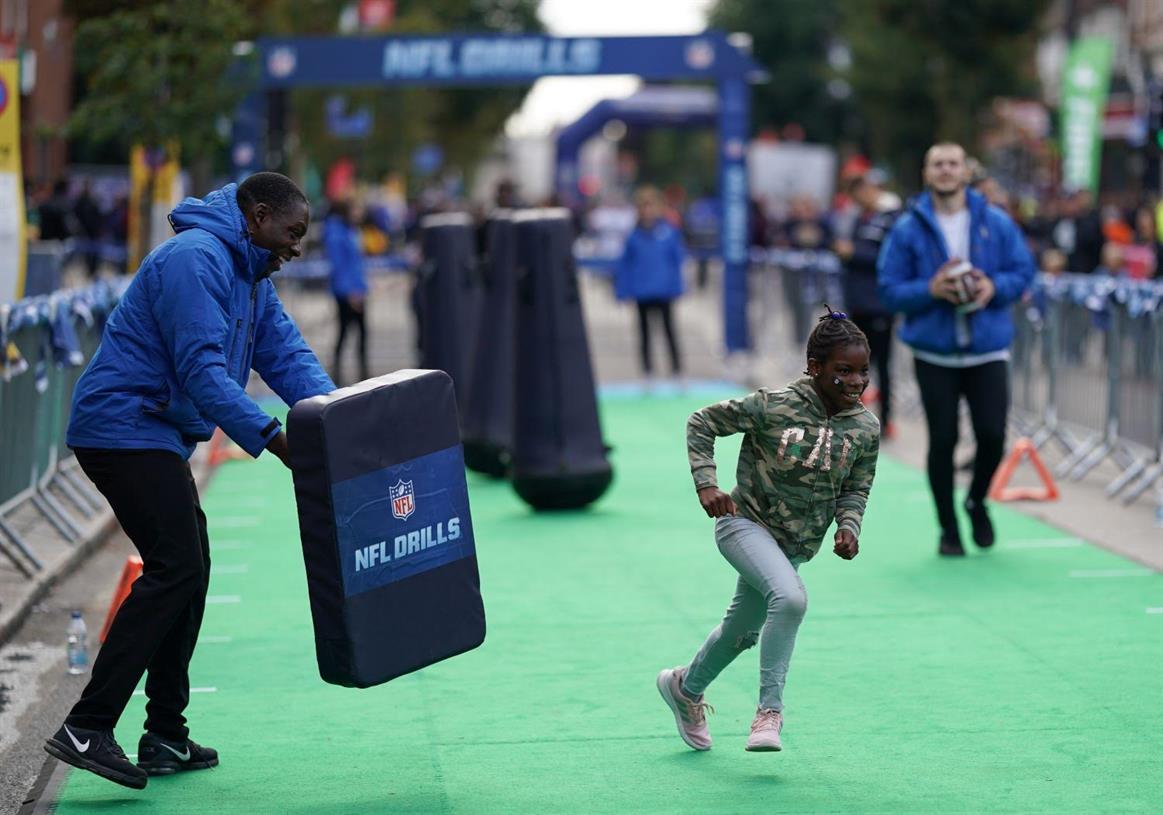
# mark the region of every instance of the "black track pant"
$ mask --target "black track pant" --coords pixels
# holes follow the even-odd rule
[[[335,349],[333,374],[337,385],[341,384],[341,354],[348,335],[349,328],[354,327],[358,332],[358,352],[360,381],[369,377],[366,317],[366,300],[362,309],[357,310],[343,297],[336,297],[338,326],[338,334]]]
[[[147,708],[146,729],[168,739],[183,740],[188,734],[183,713],[190,699],[188,669],[202,620],[210,572],[210,561],[206,522],[188,463],[174,452],[155,450],[75,450],[79,465],[109,502],[117,519],[143,559],[143,572],[120,608],[93,665],[91,678],[65,722],[80,728],[113,730],[142,676],[148,671],[146,684]]]
[[[931,364],[918,359],[915,363],[916,375],[929,430],[928,475],[940,525],[947,534],[956,534],[957,526],[953,503],[954,449],[958,440],[960,399],[963,395],[968,403],[977,446],[969,497],[978,502],[984,500],[995,472],[1003,456],[1009,397],[1008,362],[996,361],[968,368],[951,368]]]
[[[880,408],[879,418],[883,429],[887,427],[891,418],[891,397],[892,393],[891,374],[891,363],[893,328],[893,315],[852,313],[852,320],[868,338],[871,360],[876,369]]]
[[[678,374],[681,370],[681,361],[672,319],[672,300],[648,300],[637,302],[639,321],[640,349],[643,372],[650,374],[653,370],[649,323],[651,314],[655,314],[661,319],[670,354],[672,372]]]

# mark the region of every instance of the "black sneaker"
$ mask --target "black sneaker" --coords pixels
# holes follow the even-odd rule
[[[150,775],[169,775],[181,771],[205,769],[217,766],[219,762],[216,750],[201,746],[191,740],[176,741],[165,739],[148,731],[140,738],[137,758],[139,767]]]
[[[942,532],[939,542],[939,555],[950,557],[964,557],[966,553],[960,539],[959,535]]]
[[[72,766],[92,772],[106,779],[133,789],[142,789],[146,787],[148,779],[147,773],[130,762],[114,738],[112,731],[89,730],[70,726],[65,724],[45,743],[44,748],[48,754]]]
[[[972,534],[974,542],[979,548],[987,548],[993,546],[996,539],[993,525],[984,504],[967,498],[964,507],[972,524]]]

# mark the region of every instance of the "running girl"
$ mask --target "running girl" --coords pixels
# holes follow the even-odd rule
[[[869,347],[866,337],[844,313],[828,310],[812,332],[807,345],[807,375],[778,390],[761,389],[741,399],[728,400],[694,412],[687,423],[688,454],[699,500],[707,515],[715,518],[715,538],[721,554],[739,573],[736,592],[721,623],[712,630],[689,665],[661,671],[656,687],[673,712],[681,739],[696,750],[710,750],[712,741],[707,728],[704,690],[738,655],[758,641],[760,648],[760,699],[746,747],[750,751],[780,751],[784,683],[798,628],[806,610],[806,593],[797,569],[820,550],[822,538],[834,519],[838,523],[833,552],[847,561],[857,556],[861,522],[874,475],[880,439],[878,420],[860,402],[869,381]],[[737,486],[730,496],[717,488],[714,437],[745,433],[737,465]]]

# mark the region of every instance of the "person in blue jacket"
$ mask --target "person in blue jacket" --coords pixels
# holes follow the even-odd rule
[[[636,301],[638,313],[642,370],[649,379],[653,372],[649,323],[652,314],[661,320],[670,353],[672,373],[677,377],[681,372],[681,358],[673,323],[672,304],[684,291],[682,269],[686,253],[681,234],[677,228],[662,217],[662,200],[654,187],[644,187],[635,194],[639,222],[628,237],[615,273],[615,292],[618,299]]]
[[[332,376],[336,382],[342,382],[341,369],[341,353],[352,325],[358,332],[359,380],[368,379],[369,373],[366,316],[366,305],[368,288],[357,222],[353,217],[353,209],[350,202],[342,200],[333,203],[324,225],[323,243],[325,253],[330,264],[330,286],[337,305],[337,335]]]
[[[115,616],[82,695],[44,749],[54,757],[128,787],[143,788],[149,775],[217,766],[217,752],[191,741],[183,712],[190,696],[188,668],[201,625],[210,571],[207,523],[187,460],[198,442],[208,440],[216,425],[252,457],[268,450],[290,468],[287,438],[278,421],[265,413],[244,390],[253,368],[287,404],[334,390],[334,386],[284,309],[269,278],[284,263],[298,257],[310,215],[305,194],[286,176],[263,172],[199,198],[186,198],[169,215],[176,235],[149,253],[106,325],[99,348],[75,386],[66,440],[84,471],[105,497],[143,560],[143,571]],[[147,674],[145,732],[139,743],[136,766],[127,760],[112,733],[140,679]]]
[[[993,545],[996,535],[984,501],[1003,453],[1009,398],[1009,355],[1015,332],[1010,312],[1034,279],[1034,263],[1018,228],[1007,215],[967,188],[968,178],[964,148],[954,143],[937,143],[928,150],[923,167],[926,191],[916,198],[890,231],[878,257],[878,291],[886,307],[905,316],[899,336],[914,352],[916,377],[929,428],[928,475],[940,526],[939,555],[964,556],[953,500],[954,450],[958,437],[960,398],[967,400],[977,445],[972,480],[964,506],[971,523],[974,543],[983,548]]]

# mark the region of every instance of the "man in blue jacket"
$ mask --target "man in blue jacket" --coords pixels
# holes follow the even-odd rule
[[[928,149],[924,166],[925,192],[914,201],[889,234],[878,259],[878,289],[885,306],[906,316],[899,336],[914,352],[916,376],[929,428],[928,474],[941,530],[939,554],[949,556],[965,555],[953,503],[954,450],[958,437],[959,404],[963,395],[968,403],[977,445],[973,476],[965,506],[972,527],[973,541],[980,547],[992,546],[996,536],[985,505],[987,490],[1003,454],[1009,397],[1008,361],[1014,333],[1011,310],[1033,280],[1034,264],[1017,226],[1003,212],[989,205],[981,195],[967,189],[968,176],[964,149],[955,143],[939,143]]]
[[[287,440],[279,422],[260,409],[244,390],[253,367],[288,405],[335,388],[282,306],[269,276],[298,255],[310,218],[307,198],[290,179],[276,173],[258,173],[199,199],[187,198],[169,214],[176,235],[150,253],[107,323],[100,346],[75,387],[66,439],[83,470],[108,500],[120,524],[143,558],[143,571],[117,613],[81,697],[44,749],[59,759],[128,787],[145,788],[147,776],[217,766],[217,752],[191,741],[183,713],[189,697],[188,669],[202,619],[210,571],[206,520],[187,461],[197,442],[209,439],[216,425],[253,457],[267,449],[290,468]],[[140,679],[148,670],[145,733],[139,742],[137,766],[127,761],[112,732]]]

